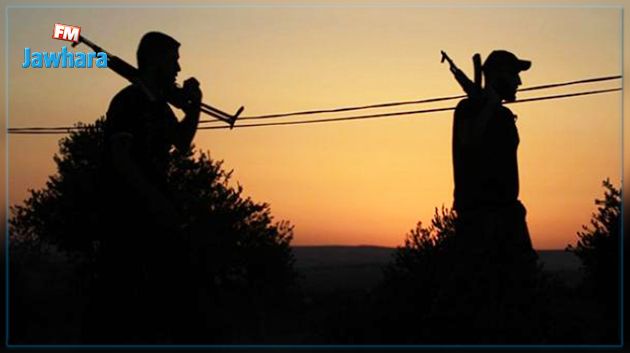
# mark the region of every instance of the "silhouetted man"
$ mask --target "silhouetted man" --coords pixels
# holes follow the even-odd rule
[[[530,68],[531,62],[519,59],[512,53],[502,50],[496,50],[489,55],[482,67],[485,79],[484,93],[479,98],[461,100],[455,111],[453,133],[453,157],[455,182],[454,207],[458,215],[458,237],[476,237],[465,241],[477,242],[486,246],[500,246],[502,251],[531,252],[532,248],[525,220],[525,209],[518,198],[519,190],[519,181],[517,155],[519,136],[515,122],[517,118],[509,109],[502,105],[503,100],[509,102],[516,100],[516,91],[521,82],[519,73]]]
[[[503,339],[499,332],[515,332],[516,328],[510,326],[525,323],[532,297],[531,289],[536,270],[536,255],[533,249],[525,219],[526,211],[519,199],[519,180],[517,156],[519,137],[516,125],[516,116],[501,103],[515,101],[518,87],[521,83],[520,72],[528,70],[532,62],[519,59],[509,51],[495,50],[488,56],[482,67],[485,80],[485,86],[482,93],[460,101],[456,108],[454,116],[452,148],[453,156],[455,189],[454,194],[454,208],[457,212],[454,267],[458,300],[462,307],[459,311],[468,313],[468,327],[476,327],[499,340]],[[476,339],[481,333],[471,330],[471,340]]]
[[[105,120],[104,197],[104,215],[109,221],[103,236],[99,272],[100,308],[96,309],[99,313],[94,319],[100,320],[101,336],[92,338],[107,343],[139,343],[172,342],[175,330],[185,324],[178,313],[183,311],[181,305],[185,301],[182,262],[185,257],[185,244],[178,231],[181,224],[180,217],[173,203],[167,180],[169,152],[173,146],[180,150],[188,150],[197,129],[202,94],[197,81],[193,78],[186,80],[183,88],[185,117],[180,123],[166,101],[175,90],[175,79],[180,70],[178,49],[180,44],[174,39],[162,33],[149,32],[141,39],[137,52],[139,79],[119,92],[112,100]]]

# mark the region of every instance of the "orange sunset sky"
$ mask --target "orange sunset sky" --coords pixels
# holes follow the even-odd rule
[[[42,51],[59,51],[65,43],[51,38],[54,22],[81,26],[83,35],[134,65],[137,42],[146,31],[158,30],[174,36],[181,44],[179,82],[194,75],[201,83],[205,102],[231,112],[244,105],[243,116],[410,100],[461,94],[461,90],[445,64],[440,64],[440,50],[445,50],[471,78],[473,54],[479,52],[484,59],[493,49],[506,49],[533,62],[531,70],[522,73],[523,87],[622,74],[622,11],[619,7],[471,6],[426,6],[421,4],[363,5],[342,2],[313,5],[206,5],[201,7],[65,8],[9,8],[8,15],[8,123],[10,127],[65,126],[78,122],[91,122],[104,114],[113,95],[128,83],[107,69],[21,69],[24,47]],[[335,244],[396,246],[402,243],[407,232],[419,221],[429,222],[436,206],[451,206],[453,186],[451,148],[452,111],[427,114],[320,124],[198,131],[194,143],[234,172],[233,177],[254,200],[268,202],[276,219],[289,220],[295,227],[294,245]],[[521,199],[527,208],[532,241],[537,249],[558,249],[574,242],[582,224],[587,224],[594,209],[594,199],[603,195],[602,180],[609,177],[617,187],[621,184],[622,96],[621,92],[509,105],[518,116]],[[16,205],[26,197],[28,188],[41,188],[55,167],[52,159],[62,135],[9,135],[9,202]],[[520,98],[620,87],[621,80],[521,93]],[[363,114],[454,106],[456,101],[359,112]],[[316,116],[320,118],[356,115],[341,113]],[[76,50],[90,51],[83,45]]]

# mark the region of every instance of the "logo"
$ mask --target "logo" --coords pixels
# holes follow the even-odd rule
[[[95,67],[100,68],[107,68],[108,60],[106,52],[74,52],[68,51],[67,47],[63,46],[59,52],[53,52],[33,51],[28,47],[24,48],[24,60],[21,68],[91,68]],[[74,26],[56,23],[53,28],[53,39],[77,43],[80,41],[80,36],[81,28],[78,26]]]
[[[76,26],[67,25],[56,23],[54,26],[52,39],[56,39],[78,43],[81,29],[80,27]]]

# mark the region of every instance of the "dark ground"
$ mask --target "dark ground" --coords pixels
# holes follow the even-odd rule
[[[372,290],[382,278],[382,269],[388,262],[395,249],[369,246],[325,246],[303,247],[298,246],[293,248],[296,259],[296,268],[301,275],[300,280],[305,303],[302,311],[290,317],[281,318],[274,326],[284,328],[282,333],[277,336],[279,343],[314,344],[327,343],[330,327],[326,328],[321,325],[329,325],[349,319],[343,316],[345,308],[354,306]],[[75,274],[76,268],[68,263],[63,255],[58,253],[36,264],[32,264],[20,274],[21,280],[11,292],[21,294],[12,298],[12,302],[21,308],[21,315],[27,316],[28,320],[21,320],[23,327],[12,327],[10,332],[19,333],[20,343],[75,344],[80,343],[82,311],[86,303],[87,289],[82,287]],[[580,280],[579,261],[573,254],[559,250],[539,251],[539,258],[548,272],[554,273],[569,286],[576,285]]]
[[[395,249],[391,248],[370,246],[297,246],[292,248],[296,258],[296,267],[303,276],[301,283],[306,293],[324,293],[339,290],[345,291],[350,290],[357,291],[368,290],[378,283],[382,276],[382,269],[388,262]],[[572,254],[562,250],[538,250],[539,259],[544,265],[544,270],[556,274],[569,285],[575,285],[580,281],[579,259]]]

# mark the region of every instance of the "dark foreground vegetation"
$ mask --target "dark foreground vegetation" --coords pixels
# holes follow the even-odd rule
[[[230,174],[205,153],[171,154],[169,181],[180,197],[178,203],[186,216],[185,245],[172,247],[184,264],[182,275],[185,290],[173,300],[186,302],[185,306],[165,300],[157,302],[144,319],[147,325],[161,316],[170,305],[186,308],[187,336],[157,335],[138,341],[94,340],[85,328],[100,320],[93,309],[99,281],[100,242],[108,235],[101,230],[106,228],[100,203],[99,172],[102,149],[102,124],[98,122],[60,141],[60,153],[54,157],[58,170],[41,190],[33,190],[23,205],[13,207],[10,222],[10,344],[142,344],[502,344],[619,344],[619,256],[621,193],[609,181],[604,181],[604,195],[589,225],[579,232],[576,244],[565,249],[580,260],[580,276],[571,279],[540,264],[534,268],[511,268],[507,274],[490,258],[469,257],[453,250],[455,213],[442,207],[427,226],[419,222],[388,260],[366,259],[367,270],[352,270],[352,264],[338,265],[331,270],[339,275],[347,272],[349,277],[330,287],[325,273],[298,267],[291,247],[292,227],[286,222],[274,222],[269,206],[242,196],[242,188],[229,186]],[[122,292],[135,290],[137,283],[123,282],[116,289]],[[146,248],[139,248],[136,258],[140,263],[152,246],[148,242]]]

